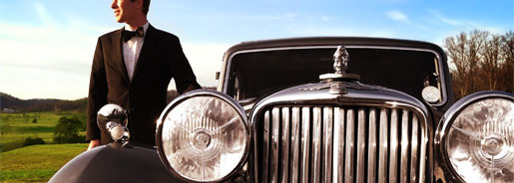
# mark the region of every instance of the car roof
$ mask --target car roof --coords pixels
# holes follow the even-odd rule
[[[408,40],[385,38],[354,37],[302,37],[298,38],[273,39],[267,40],[250,41],[242,42],[231,47],[226,51],[225,55],[225,59],[228,59],[229,56],[236,52],[244,50],[264,49],[273,48],[289,47],[308,46],[323,46],[332,45],[336,46],[340,45],[349,46],[364,46],[397,47],[401,47],[419,49],[427,49],[432,50],[438,53],[443,57],[444,61],[446,61],[446,57],[443,50],[438,46],[432,43],[420,41]]]

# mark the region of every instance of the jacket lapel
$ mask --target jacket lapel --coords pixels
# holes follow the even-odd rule
[[[115,34],[113,38],[114,61],[117,65],[121,66],[121,68],[123,75],[123,80],[128,83],[130,82],[130,81],[124,60],[124,58],[122,50],[123,50],[122,46],[121,33],[124,28],[121,29],[115,32]]]
[[[139,56],[133,75],[132,81],[134,81],[141,69],[143,68],[146,61],[151,54],[152,50],[155,50],[154,46],[158,44],[155,43],[156,38],[155,37],[155,30],[152,25],[150,25],[145,33],[144,41]]]

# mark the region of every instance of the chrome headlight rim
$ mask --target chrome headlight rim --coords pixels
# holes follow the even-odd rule
[[[466,109],[470,106],[478,102],[486,100],[495,99],[502,99],[507,100],[514,101],[514,95],[510,93],[499,91],[479,91],[481,92],[476,92],[464,97],[452,105],[443,116],[440,121],[435,133],[434,144],[434,148],[436,155],[436,159],[438,159],[442,169],[449,174],[451,179],[458,182],[466,182],[458,173],[453,166],[448,153],[447,145],[447,140],[450,129],[453,124],[459,115]]]
[[[215,182],[222,181],[226,180],[231,177],[239,170],[244,166],[248,158],[251,146],[252,132],[249,125],[248,120],[243,108],[233,99],[229,96],[223,93],[213,90],[197,89],[181,95],[168,104],[161,114],[157,122],[156,133],[156,137],[155,137],[158,155],[166,169],[175,177],[180,179],[184,181],[193,182]],[[163,149],[163,144],[162,137],[164,121],[169,113],[178,105],[185,101],[195,97],[213,97],[221,100],[232,107],[237,113],[243,122],[247,137],[246,142],[246,146],[244,150],[243,155],[239,163],[234,168],[231,172],[217,180],[201,181],[189,179],[184,177],[173,168],[167,158]]]

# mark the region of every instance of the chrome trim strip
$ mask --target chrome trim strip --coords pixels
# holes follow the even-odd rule
[[[347,128],[346,129],[346,142],[345,161],[346,159],[345,166],[345,181],[343,182],[354,182],[355,178],[354,176],[355,170],[355,165],[355,161],[354,157],[355,151],[354,145],[355,147],[355,138],[354,134],[355,130],[355,123],[356,121],[354,117],[354,110],[352,109],[348,109],[346,119]]]
[[[227,60],[223,69],[225,69],[224,77],[223,81],[222,92],[225,93],[228,89],[228,82],[230,75],[225,73],[230,72],[232,60],[236,55],[241,54],[256,52],[276,51],[289,50],[314,49],[335,49],[340,45],[327,45],[325,46],[298,46],[288,47],[268,48],[256,49],[242,50],[234,52],[229,56]],[[442,67],[443,63],[443,55],[438,54],[436,51],[430,49],[414,48],[394,46],[369,46],[347,45],[343,45],[348,49],[373,49],[392,50],[411,51],[415,51],[426,52],[434,54],[437,59],[438,71],[437,71],[440,75],[440,83],[447,83],[446,82],[446,76],[444,71]],[[437,106],[442,106],[446,103],[448,99],[447,92],[448,91],[445,84],[442,84],[442,101],[432,105]]]
[[[377,180],[377,126],[378,128],[377,122],[376,109],[372,108],[369,113],[369,124],[368,131],[369,129],[368,135],[369,139],[368,140],[368,165],[367,182],[375,183]]]
[[[413,114],[412,127],[412,133],[411,138],[412,136],[411,145],[411,163],[410,168],[411,172],[410,176],[411,178],[411,182],[417,182],[418,178],[418,173],[420,169],[418,166],[418,159],[419,161],[418,152],[418,148],[419,144],[418,142],[419,134],[418,119],[419,118],[414,115]]]
[[[389,160],[389,182],[396,183],[398,179],[397,175],[398,169],[398,144],[399,140],[398,133],[398,117],[397,110],[399,109],[392,109],[391,116],[391,125],[390,123],[391,128],[390,133],[390,139]]]
[[[300,108],[298,107],[293,107],[292,110],[291,122],[292,128],[291,132],[292,134],[292,139],[291,139],[293,143],[292,145],[292,149],[291,153],[292,163],[291,168],[292,166],[291,179],[290,177],[291,182],[299,182],[299,175],[300,159],[300,140],[301,142],[300,136],[300,132],[301,128],[300,123],[301,125]]]
[[[322,175],[323,175],[321,183],[322,182],[332,182],[332,166],[333,162],[332,158],[333,150],[333,137],[334,121],[333,108],[331,107],[324,107],[323,112],[324,130],[325,131],[321,133],[324,135],[324,140],[323,159],[324,157],[323,164],[324,164],[323,169]]]
[[[264,114],[264,118],[263,137],[263,149],[264,147],[263,156],[263,170],[261,171],[262,173],[262,180],[266,181],[266,183],[269,179],[268,180],[269,169],[266,167],[269,167],[269,162],[270,142],[270,131],[269,133],[270,127],[270,112],[268,111],[267,110]],[[258,163],[260,162],[255,162]]]
[[[310,159],[312,160],[311,164],[312,168],[311,175],[312,180],[309,182],[315,183],[319,183],[321,179],[320,175],[321,175],[321,161],[322,139],[322,133],[321,129],[322,125],[322,109],[319,107],[314,107],[313,109],[312,130],[312,153],[313,157]]]
[[[333,157],[334,161],[332,162],[339,162],[333,164],[333,182],[342,183],[344,180],[344,169],[345,161],[344,157],[345,139],[345,110],[342,108],[336,107],[334,110],[334,146]]]
[[[272,128],[271,141],[272,139],[271,148],[271,155],[270,159],[271,163],[270,172],[270,182],[278,182],[279,164],[279,144],[280,138],[279,133],[280,125],[279,120],[280,122],[280,112],[279,108],[273,108],[271,114],[272,112],[272,121],[271,119],[272,124]]]
[[[401,146],[400,167],[400,183],[406,183],[409,179],[408,177],[409,169],[408,165],[409,155],[408,149],[409,145],[409,133],[408,135],[409,129],[409,112],[406,110],[402,110],[401,127]]]
[[[357,141],[356,148],[357,154],[356,175],[356,182],[365,182],[366,171],[365,166],[366,168],[366,164],[365,162],[367,157],[366,156],[366,143],[367,143],[366,139],[367,133],[366,122],[366,115],[364,109],[360,108],[357,113]]]
[[[378,182],[383,183],[387,182],[388,178],[388,150],[389,146],[388,141],[389,130],[388,129],[389,125],[388,118],[387,110],[383,108],[382,108],[380,112],[380,117],[379,140],[379,144],[381,144],[379,147],[379,163],[378,167],[379,171],[378,172]]]
[[[290,138],[291,140],[290,131],[290,124],[291,126],[290,119],[290,111],[289,107],[283,107],[282,110],[282,136],[281,134],[282,140],[282,148],[281,168],[282,166],[281,182],[288,182],[289,178],[289,172],[290,152]]]
[[[300,181],[306,183],[310,182],[309,181],[309,165],[310,145],[309,141],[310,137],[310,124],[308,123],[302,123],[302,129],[301,142],[302,140],[301,147],[302,151],[301,170],[300,174],[301,176]],[[310,120],[310,111],[309,107],[303,107],[302,110],[302,122],[309,122]]]

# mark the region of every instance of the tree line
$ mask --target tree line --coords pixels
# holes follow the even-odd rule
[[[513,93],[514,89],[514,32],[510,31],[504,34],[494,34],[487,31],[478,30],[474,30],[468,33],[463,32],[455,36],[449,37],[444,40],[444,47],[450,63],[450,71],[452,75],[454,94],[456,99],[481,90],[498,90]]]

